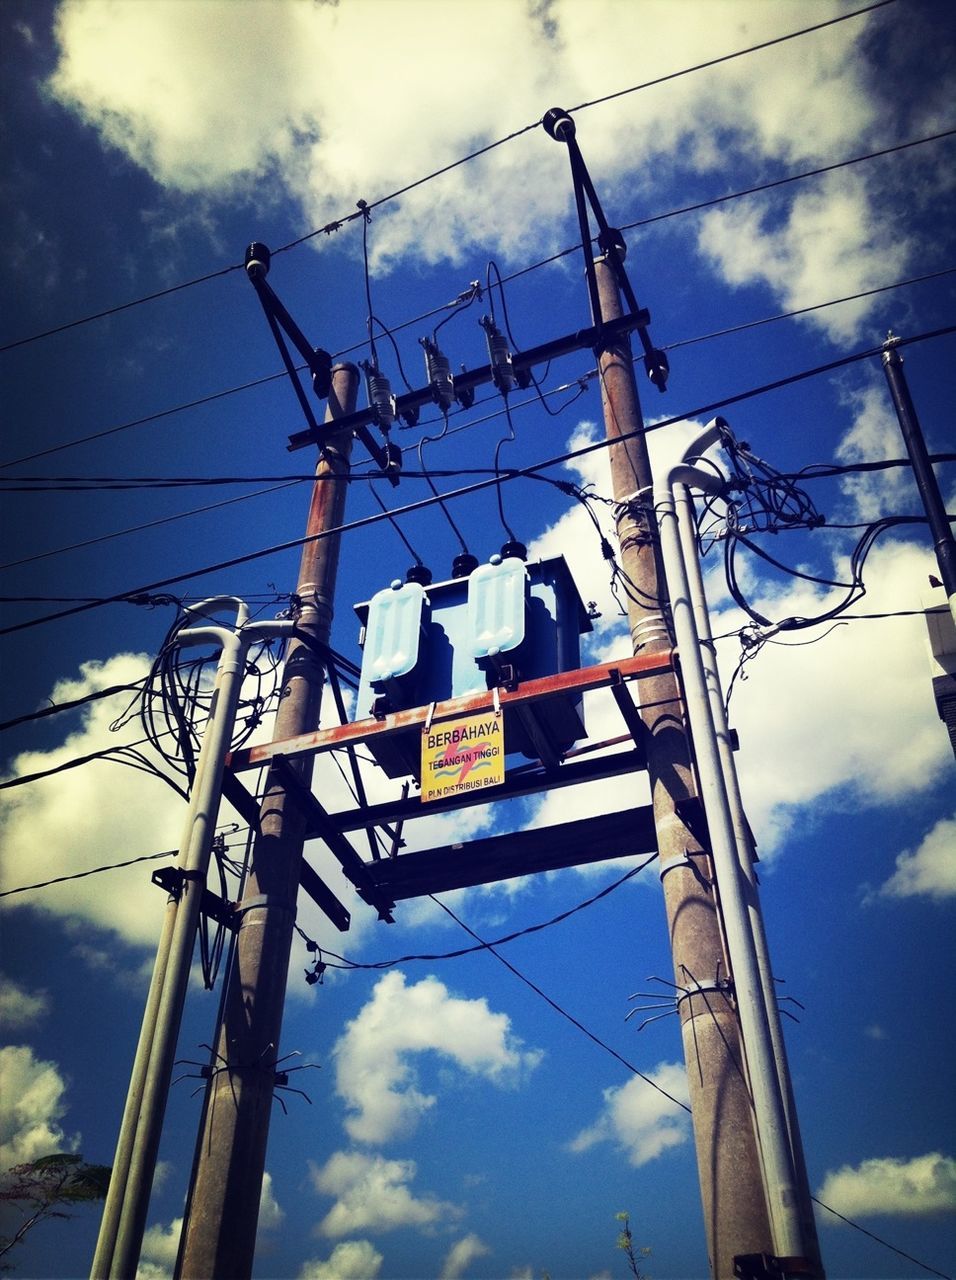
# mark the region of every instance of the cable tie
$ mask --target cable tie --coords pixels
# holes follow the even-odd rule
[[[431,727],[433,717],[437,703],[433,700],[428,707],[425,721],[423,727],[423,732],[428,733]]]

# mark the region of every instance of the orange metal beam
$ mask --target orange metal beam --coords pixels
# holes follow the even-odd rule
[[[237,772],[268,764],[277,754],[289,758],[314,754],[346,745],[353,745],[425,725],[431,709],[431,723],[486,711],[494,707],[494,690],[437,702],[432,709],[422,706],[392,713],[379,720],[371,718],[233,752],[227,759],[227,767]],[[572,694],[609,686],[621,681],[661,675],[674,669],[676,650],[643,654],[585,668],[580,668],[521,683],[512,690],[498,689],[499,705],[504,709],[525,705],[550,696]]]

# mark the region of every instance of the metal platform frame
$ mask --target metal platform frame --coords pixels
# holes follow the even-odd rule
[[[404,821],[635,772],[647,768],[641,737],[639,682],[636,702],[629,685],[674,671],[677,651],[670,649],[582,668],[346,724],[334,660],[328,663],[329,679],[341,721],[340,725],[234,752],[227,760],[223,794],[252,825],[258,822],[259,804],[239,780],[241,773],[267,765],[280,772],[284,786],[295,795],[307,815],[306,840],[322,838],[361,897],[387,922],[397,901],[534,873],[651,852],[656,846],[652,807],[647,805],[555,825],[482,838],[416,852],[401,853]],[[547,698],[573,696],[609,687],[626,731],[619,736],[560,752],[549,742],[539,742],[539,758],[510,768],[499,785],[423,804],[405,788],[403,798],[377,805],[367,804],[363,787],[355,787],[360,802],[353,808],[330,813],[288,765],[294,759],[345,748],[350,756],[354,778],[360,776],[353,750],[361,744],[499,708],[534,724],[536,705]],[[340,930],[348,929],[350,914],[304,858],[300,884]],[[370,859],[362,858],[346,834],[364,829],[369,837]],[[625,749],[600,756],[593,754],[602,748],[628,745]]]

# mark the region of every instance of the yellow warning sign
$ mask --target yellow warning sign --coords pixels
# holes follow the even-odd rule
[[[462,794],[503,783],[505,770],[504,735],[503,715],[491,711],[435,725],[423,730],[421,753],[421,800],[425,802]]]

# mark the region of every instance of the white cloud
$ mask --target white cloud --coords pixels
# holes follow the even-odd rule
[[[956,1160],[935,1152],[908,1160],[890,1157],[865,1160],[856,1167],[848,1165],[827,1173],[816,1197],[847,1217],[895,1216],[918,1217],[953,1212],[956,1208]]]
[[[842,464],[896,458],[905,455],[899,427],[886,387],[874,384],[860,391],[848,393],[846,400],[854,413],[854,421],[835,449],[835,459]],[[904,467],[877,473],[860,473],[843,477],[839,485],[851,502],[851,518],[858,521],[870,521],[888,514],[917,509],[918,496],[909,468]]]
[[[904,851],[897,856],[895,873],[879,888],[879,894],[885,897],[898,898],[921,896],[939,900],[956,896],[956,814],[954,817],[941,819],[927,833],[914,851]]]
[[[782,220],[750,202],[708,212],[701,218],[698,245],[728,283],[737,287],[759,283],[767,285],[786,310],[798,309],[837,297],[846,297],[903,276],[913,247],[889,222],[871,218],[866,178],[858,172],[845,172],[818,180],[812,187],[797,192]],[[873,305],[872,299],[862,299],[810,314],[804,320],[822,327],[835,342],[853,339]]]
[[[340,1242],[327,1260],[312,1259],[304,1263],[297,1280],[376,1280],[380,1273],[383,1257],[367,1239]]]
[[[42,1019],[49,1012],[49,998],[45,991],[29,992],[7,977],[0,975],[0,1025],[8,1031],[32,1025]]]
[[[689,1116],[637,1075],[621,1086],[613,1086],[603,1091],[603,1106],[596,1121],[577,1135],[568,1146],[572,1152],[581,1153],[601,1142],[609,1141],[625,1152],[631,1165],[639,1167],[655,1159],[669,1149],[690,1140]],[[687,1102],[686,1072],[682,1064],[663,1062],[647,1074],[658,1085],[680,1101]]]
[[[119,764],[96,760],[0,794],[0,816],[5,852],[0,880],[4,889],[83,871],[111,862],[177,847],[185,806],[164,783],[139,771],[125,767],[119,781]],[[142,865],[109,872],[109,892],[104,892],[103,876],[93,876],[5,899],[5,910],[28,906],[49,914],[85,921],[139,944],[154,940],[162,917],[163,894],[147,889],[149,873]],[[136,722],[113,734],[108,727],[133,695],[127,693],[87,704],[78,714],[81,724],[51,750],[23,752],[13,761],[8,773],[20,776],[56,767],[72,759],[143,737]],[[51,691],[52,702],[59,703],[142,678],[150,664],[145,655],[119,654],[107,661],[82,663],[77,677],[61,679]],[[98,803],[89,804],[90,789],[96,787]]]
[[[316,1228],[322,1235],[335,1238],[366,1230],[384,1231],[407,1226],[423,1228],[458,1218],[462,1212],[458,1207],[430,1196],[415,1198],[407,1185],[416,1177],[417,1167],[413,1160],[389,1160],[379,1155],[371,1155],[354,1151],[341,1151],[333,1154],[323,1167],[312,1167],[312,1181],[317,1191],[336,1198],[336,1203]]]
[[[421,1115],[435,1104],[437,1097],[420,1092],[408,1056],[430,1051],[438,1053],[472,1075],[479,1075],[500,1086],[513,1082],[539,1062],[540,1053],[523,1049],[511,1032],[508,1015],[492,1012],[484,999],[467,1000],[455,997],[432,975],[408,987],[403,974],[393,970],[378,981],[369,1000],[335,1044],[336,1088],[349,1110],[344,1126],[355,1141],[381,1143],[413,1131]]]
[[[144,1232],[140,1261],[137,1273],[137,1280],[166,1280],[173,1275],[184,1219],[178,1216],[168,1225],[154,1224]],[[263,1176],[257,1232],[257,1238],[281,1225],[286,1215],[275,1199],[271,1173],[266,1171]],[[164,1180],[167,1171],[165,1167],[161,1173]]]
[[[67,1136],[60,1123],[67,1110],[63,1097],[67,1086],[55,1063],[36,1058],[31,1047],[24,1045],[0,1047],[0,1171],[55,1153],[77,1150],[79,1135]]]
[[[469,1233],[453,1245],[445,1259],[440,1274],[440,1280],[457,1280],[465,1274],[470,1264],[478,1258],[492,1253],[490,1247],[474,1233]]]
[[[546,6],[514,4],[512,0],[459,0],[455,7],[455,38],[483,74],[463,77],[430,0],[347,0],[338,4],[295,4],[274,0],[162,0],[133,5],[117,0],[63,0],[55,23],[60,55],[49,91],[167,189],[215,197],[241,190],[272,202],[279,182],[300,207],[303,225],[316,228],[351,211],[358,196],[372,200],[540,118],[555,103],[571,106],[803,27],[807,10],[796,0],[768,5],[750,0],[633,7],[611,0],[554,0]],[[673,177],[695,172],[722,174],[743,160],[755,170],[839,157],[865,140],[881,109],[858,49],[868,19],[855,20],[595,107],[578,118],[583,149],[599,188],[629,215],[627,176],[638,170],[650,195]],[[375,211],[371,240],[374,265],[411,255],[456,261],[476,246],[515,257],[558,244],[560,223],[572,206],[565,150],[536,129]],[[840,284],[867,279],[882,249],[885,274],[906,251],[877,232],[870,191],[855,174],[778,196],[793,201],[793,213],[776,231],[734,214],[707,219],[707,250],[720,269],[735,272],[734,257],[748,248],[739,232],[758,233],[750,271],[769,282],[782,299],[806,296],[831,265]],[[353,69],[368,60],[372,31],[376,47],[415,92],[391,96],[388,110],[369,110],[367,84]],[[831,331],[845,332],[867,309],[817,317]],[[820,0],[813,15],[821,20],[840,12],[835,0]],[[814,234],[819,263],[807,250]]]

